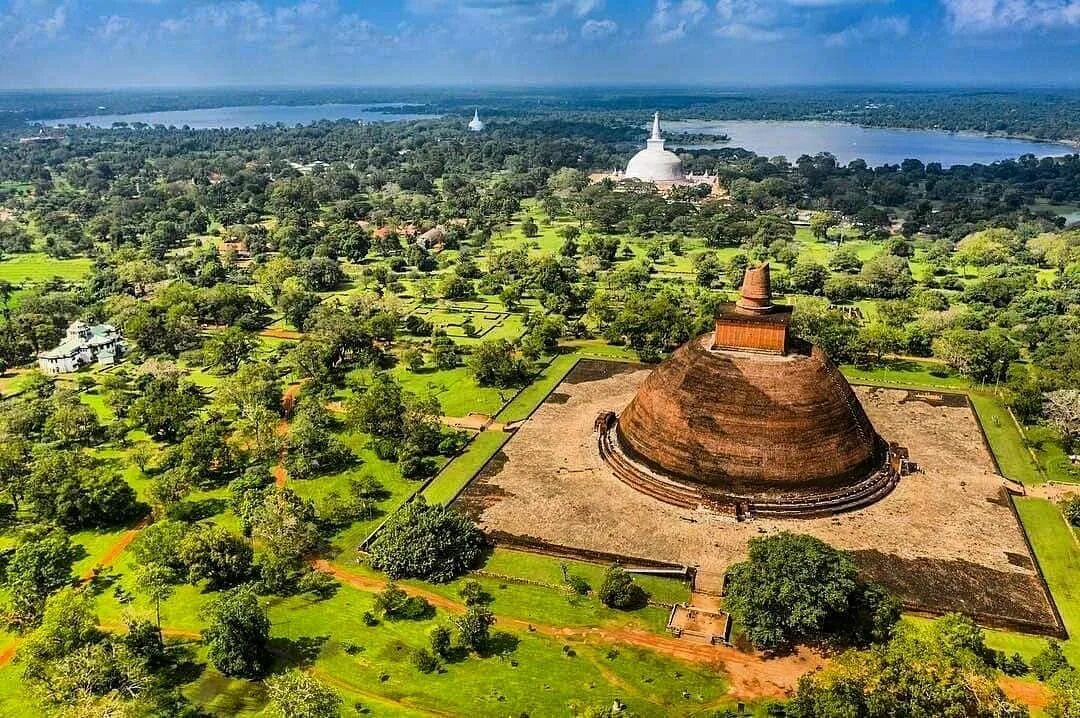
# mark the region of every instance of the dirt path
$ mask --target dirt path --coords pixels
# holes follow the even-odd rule
[[[1056,482],[1051,481],[1046,483],[1037,485],[1025,485],[1025,494],[1030,497],[1035,497],[1057,502],[1071,495],[1080,495],[1080,484],[1075,484]]]
[[[21,639],[14,639],[0,650],[0,668],[6,667],[13,659],[19,646],[21,643]]]
[[[620,643],[651,650],[690,662],[720,666],[727,674],[731,684],[730,693],[737,698],[748,699],[768,697],[783,697],[795,688],[800,677],[824,664],[824,659],[805,648],[791,656],[767,659],[759,653],[744,653],[734,648],[686,641],[640,629],[607,627],[564,627],[548,625],[497,615],[498,625],[524,632],[530,632],[565,640],[578,640],[588,643]],[[385,580],[357,574],[333,565],[323,559],[312,562],[314,568],[329,573],[344,583],[367,592],[381,591],[385,586]],[[431,591],[409,586],[405,590],[411,594],[423,597],[436,607],[456,614],[466,611],[463,604]]]
[[[1051,696],[1047,687],[1043,684],[1006,676],[1002,676],[996,681],[1008,698],[1021,703],[1029,708],[1034,710],[1043,711],[1049,704]]]
[[[283,329],[265,329],[258,332],[258,335],[263,337],[292,340],[300,340],[305,336],[303,332]]]
[[[487,430],[499,432],[505,431],[506,427],[503,423],[495,421],[493,417],[483,414],[475,413],[471,413],[464,417],[444,416],[440,416],[440,422],[445,425],[453,428],[469,430],[482,431]]]
[[[90,581],[101,569],[113,566],[123,552],[134,540],[143,529],[150,525],[153,519],[149,514],[125,532],[99,556],[98,560],[80,576],[79,580],[83,583]]]
[[[301,389],[301,383],[289,384],[283,392],[281,404],[286,417],[291,416],[295,408],[296,401]],[[287,480],[287,473],[284,464],[286,450],[283,443],[279,453],[279,460],[272,471],[276,486],[280,489],[285,487]],[[276,432],[279,437],[283,438],[288,434],[289,428],[287,419],[282,419],[277,427]]]

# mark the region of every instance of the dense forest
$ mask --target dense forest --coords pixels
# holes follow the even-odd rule
[[[439,114],[462,114],[480,103],[498,118],[564,119],[567,113],[592,114],[605,120],[631,120],[645,111],[659,110],[667,114],[714,120],[835,120],[872,126],[969,131],[1057,140],[1080,140],[1080,91],[1064,89],[1059,90],[817,88],[653,90],[641,88],[535,88],[519,90],[465,89],[377,89],[343,88],[230,88],[191,90],[121,90],[106,92],[0,92],[0,127],[19,128],[28,123],[71,116],[159,111],[256,104],[397,103]]]

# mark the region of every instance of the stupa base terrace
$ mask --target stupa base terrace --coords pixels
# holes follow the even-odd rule
[[[854,385],[851,389],[878,433],[908,450],[919,468],[891,484],[859,489],[864,477],[823,491],[848,491],[839,506],[803,512],[796,517],[756,505],[741,518],[685,492],[685,484],[656,494],[656,484],[634,485],[635,476],[620,475],[612,454],[601,456],[597,417],[622,416],[655,367],[633,363],[582,358],[474,478],[454,505],[469,514],[496,544],[557,555],[643,567],[686,567],[696,573],[696,590],[719,592],[727,567],[745,558],[748,539],[783,531],[812,534],[849,553],[865,576],[888,586],[910,611],[936,614],[954,610],[973,616],[984,625],[1058,636],[1063,630],[976,418],[965,396]],[[696,484],[695,490],[716,490],[715,486]],[[608,423],[608,447],[615,435]],[[815,500],[828,501],[820,492]]]
[[[624,450],[617,436],[617,415],[611,411],[603,411],[597,417],[594,425],[598,453],[615,477],[624,483],[662,502],[684,509],[713,511],[743,520],[756,517],[805,518],[831,515],[864,507],[884,497],[896,486],[908,464],[908,451],[894,443],[886,451],[884,464],[857,483],[826,491],[804,492],[797,491],[744,494],[722,491],[686,482],[647,465]]]

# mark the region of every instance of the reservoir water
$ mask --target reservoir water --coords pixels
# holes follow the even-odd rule
[[[316,121],[345,119],[383,122],[429,118],[434,116],[393,110],[405,110],[406,106],[396,103],[374,104],[330,104],[290,106],[284,105],[256,105],[124,114],[107,114],[53,119],[42,122],[51,126],[64,125],[91,126],[109,128],[116,122],[140,123],[197,129],[239,128],[281,124],[288,126],[311,123]]]
[[[1068,144],[989,136],[979,134],[869,127],[836,122],[798,121],[712,121],[685,120],[664,122],[665,132],[725,135],[730,137],[730,142],[686,145],[687,149],[726,147],[741,147],[766,157],[781,155],[794,162],[800,155],[830,152],[842,165],[861,157],[868,165],[897,164],[910,157],[927,162],[938,162],[943,166],[981,164],[1032,154],[1040,157],[1073,154],[1079,150]],[[669,142],[669,149],[678,146],[678,142]]]
[[[709,135],[729,135],[730,142],[685,145],[686,149],[725,147],[742,147],[767,157],[782,155],[793,161],[803,154],[832,153],[843,164],[860,157],[870,165],[897,164],[910,157],[949,166],[958,164],[989,163],[1028,154],[1039,156],[1058,156],[1077,152],[1077,148],[1068,144],[988,136],[978,134],[868,127],[836,122],[796,121],[729,121],[674,120],[664,122],[664,129],[670,134],[681,132]],[[409,107],[398,103],[374,104],[256,105],[124,114],[109,114],[62,118],[46,121],[48,125],[89,125],[108,128],[116,122],[141,123],[198,129],[235,128],[280,124],[290,126],[324,120],[398,121],[430,118],[436,116],[408,112]],[[669,147],[678,147],[678,142],[669,142]]]

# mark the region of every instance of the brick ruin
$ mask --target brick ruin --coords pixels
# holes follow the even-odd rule
[[[720,307],[714,332],[689,341],[655,369],[620,416],[607,411],[596,419],[599,453],[620,480],[657,499],[685,508],[707,507],[737,516],[818,516],[857,508],[878,501],[895,487],[907,457],[904,448],[886,443],[876,432],[847,381],[821,349],[790,334],[791,307],[773,304],[768,264],[747,271],[739,301]]]

